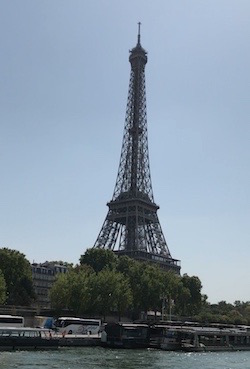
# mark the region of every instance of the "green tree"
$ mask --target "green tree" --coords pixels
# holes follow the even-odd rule
[[[128,309],[132,302],[132,295],[129,284],[122,274],[114,270],[104,269],[95,275],[92,275],[89,281],[88,287],[92,305],[91,310],[103,315],[104,319],[109,312],[116,311],[120,314]]]
[[[246,320],[248,325],[250,325],[250,302],[248,306],[247,304],[244,310],[244,316]]]
[[[69,273],[63,273],[58,275],[56,280],[53,284],[49,294],[50,295],[51,305],[59,314],[62,309],[69,308],[70,295],[69,286],[70,285],[69,280]]]
[[[117,258],[113,251],[109,250],[93,248],[91,248],[86,250],[85,254],[81,255],[80,260],[80,264],[82,265],[86,264],[92,267],[95,272],[97,273],[101,271],[102,269],[107,268],[111,270],[115,268],[117,262]]]
[[[162,309],[162,298],[165,297],[167,302],[175,300],[179,290],[178,286],[182,277],[171,271],[163,271],[158,266],[146,263],[142,263],[125,256],[118,258],[117,266],[117,270],[124,274],[129,280],[133,296],[133,307],[134,311],[133,317],[138,319],[138,315],[141,310],[145,311],[152,310],[156,312]]]
[[[181,277],[179,275],[172,271],[164,271],[162,276],[163,282],[162,299],[163,297],[165,301],[161,301],[165,306],[165,313],[169,314],[175,313],[177,309],[176,309],[175,305],[178,300],[178,296],[183,287],[183,285],[181,281]]]
[[[0,304],[3,304],[6,300],[6,285],[4,277],[2,272],[0,269]]]
[[[90,305],[91,296],[89,294],[88,284],[89,284],[90,277],[93,272],[90,268],[85,268],[77,267],[69,270],[69,272],[64,274],[59,274],[51,289],[50,294],[51,301],[52,307],[56,309],[58,313],[59,312],[64,309],[68,309],[72,310],[76,314],[82,314],[87,312]]]
[[[121,271],[124,276],[128,278],[132,293],[133,299],[133,318],[135,319],[139,317],[140,310],[146,311],[150,310],[157,311],[161,306],[161,295],[163,288],[163,279],[162,281],[163,272],[156,266],[150,265],[152,264],[138,262],[127,257],[121,257],[118,261],[117,266],[117,270]]]
[[[231,311],[235,308],[234,307],[232,304],[225,302],[227,301],[221,300],[223,301],[218,302],[217,307],[215,304],[214,308],[219,314],[223,314],[227,315]]]
[[[247,324],[247,320],[245,319],[244,318],[237,310],[234,309],[229,312],[228,317],[229,317],[231,322],[234,324]]]
[[[117,261],[116,270],[121,273],[125,275],[127,277],[129,277],[132,269],[136,265],[138,265],[138,262],[131,258],[127,256],[120,256]]]
[[[188,288],[184,286],[182,281],[180,281],[180,283],[178,285],[178,290],[177,295],[175,301],[175,311],[178,315],[182,316],[186,316],[189,315],[189,311],[190,311],[189,307],[189,303],[191,298],[191,294],[189,288]]]
[[[183,290],[186,295],[185,302],[185,314],[189,315],[193,315],[198,314],[201,310],[202,302],[202,298],[201,291],[202,285],[200,279],[196,276],[189,277],[187,274],[184,274],[182,278],[182,282],[183,284],[184,290]],[[188,294],[185,290],[186,288],[189,292]]]
[[[116,292],[116,301],[117,309],[119,316],[119,321],[120,319],[122,314],[123,314],[132,306],[133,300],[132,291],[129,282],[128,278],[124,278],[124,275],[120,273],[117,273],[117,284],[118,284]]]
[[[179,275],[172,271],[164,271],[163,274],[163,285],[164,285],[163,289],[163,293],[168,296],[171,296],[171,299],[175,299],[177,297],[179,289],[179,285],[181,282],[181,278]]]
[[[134,319],[138,318],[139,312],[144,309],[145,301],[144,303],[143,288],[143,274],[145,265],[144,263],[140,263],[136,261],[132,263],[127,271],[127,277],[129,281],[129,286],[130,284],[133,300],[133,317]]]
[[[163,277],[163,271],[159,269],[159,267],[148,264],[145,264],[143,270],[141,278],[141,296],[143,309],[145,312],[151,310],[155,312],[161,310],[162,301],[161,300],[164,288]]]
[[[18,251],[6,248],[2,248],[0,251],[0,268],[2,271],[6,283],[7,301],[5,301],[9,304],[18,305],[30,305],[34,299],[35,295],[32,282],[32,276],[31,267],[29,262],[24,255]]]
[[[215,304],[210,304],[206,301],[202,303],[202,311],[198,314],[197,319],[201,322],[213,322],[229,324],[250,324],[250,302],[245,302],[237,300],[234,304],[228,303],[223,300]],[[203,299],[203,294],[202,297]]]

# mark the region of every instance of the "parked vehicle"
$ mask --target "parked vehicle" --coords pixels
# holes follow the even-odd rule
[[[54,327],[54,319],[53,317],[41,316],[35,316],[34,319],[34,327],[40,328],[53,329]]]
[[[0,315],[0,327],[24,327],[24,319],[22,316],[8,315]]]
[[[54,326],[56,331],[63,334],[97,334],[100,332],[101,328],[101,320],[97,319],[89,319],[73,317],[60,317],[54,321]]]

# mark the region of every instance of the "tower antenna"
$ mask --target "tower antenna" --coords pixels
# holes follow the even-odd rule
[[[137,44],[140,45],[140,30],[141,22],[138,22],[138,40]]]

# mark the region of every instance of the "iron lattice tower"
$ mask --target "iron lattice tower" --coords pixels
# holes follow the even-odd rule
[[[147,53],[142,47],[140,41],[140,22],[139,27],[137,45],[130,52],[129,61],[131,65],[131,69],[124,133],[118,174],[112,199],[108,204],[109,210],[103,225],[96,241],[93,247],[109,249],[118,253],[118,255],[127,255],[138,260],[147,260],[158,264],[165,269],[172,269],[179,273],[180,269],[179,261],[172,258],[163,233],[161,227],[157,214],[159,207],[155,204],[153,194],[150,172],[148,146],[146,102],[145,75],[145,66],[147,62]]]

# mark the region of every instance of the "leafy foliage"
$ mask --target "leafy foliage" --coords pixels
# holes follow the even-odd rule
[[[80,260],[80,264],[82,265],[86,264],[92,267],[96,273],[100,272],[102,269],[107,268],[111,270],[116,267],[115,266],[117,261],[117,258],[113,252],[109,250],[92,248],[93,249],[87,249],[87,250],[84,255],[81,255]]]
[[[116,312],[120,316],[125,313],[129,313],[133,316],[137,318],[140,311],[147,311],[149,310],[158,311],[162,309],[163,295],[166,301],[175,301],[176,305],[173,307],[174,313],[185,314],[199,312],[202,302],[201,289],[201,283],[198,277],[190,277],[186,275],[182,277],[171,271],[167,272],[162,270],[157,266],[146,263],[138,262],[126,256],[118,257],[111,251],[102,249],[89,249],[80,258],[80,266],[73,268],[66,274],[59,276],[51,291],[51,295],[52,305],[58,309],[68,308],[73,310],[77,314],[91,313],[100,314],[104,317],[111,312]]]
[[[81,268],[77,267],[75,268],[71,268],[68,273],[58,275],[57,279],[53,285],[50,292],[50,296],[52,305],[58,312],[66,308],[72,310],[77,314],[80,314],[88,310],[90,302],[89,290],[89,283],[91,275],[94,273],[91,268]]]
[[[179,314],[185,316],[192,316],[198,313],[201,309],[202,303],[202,299],[201,290],[202,286],[201,282],[197,276],[190,277],[185,273],[181,279],[181,285],[179,285],[179,293],[176,302],[176,308]]]
[[[111,311],[118,311],[120,315],[123,312],[131,305],[132,301],[132,295],[130,287],[128,282],[121,273],[117,272],[113,270],[103,269],[101,272],[91,278],[90,283],[90,293],[92,300],[92,310],[94,310],[105,317]]]
[[[6,285],[4,277],[2,272],[0,269],[0,304],[3,304],[6,300]]]
[[[7,304],[20,305],[30,305],[34,299],[35,295],[32,282],[32,276],[31,267],[29,262],[24,255],[18,251],[6,248],[2,248],[0,251],[0,268],[2,271],[6,284],[7,300],[6,299]]]
[[[221,301],[216,304],[210,304],[207,302],[204,303],[200,312],[196,317],[196,320],[204,322],[214,322],[228,324],[245,324],[250,325],[250,301],[244,302],[239,301],[235,301],[234,304],[228,303],[225,301]]]
[[[104,317],[111,312],[115,312],[120,316],[128,313],[137,318],[140,311],[160,311],[165,301],[167,310],[171,303],[172,314],[179,319],[183,317],[192,319],[202,322],[214,322],[230,324],[250,324],[250,301],[245,302],[237,301],[232,304],[222,300],[216,304],[210,304],[207,300],[207,296],[201,294],[202,283],[197,276],[189,276],[185,273],[182,277],[171,271],[163,271],[158,267],[151,264],[139,262],[126,256],[118,257],[111,251],[102,249],[89,249],[80,258],[80,265],[74,266],[68,263],[68,273],[58,274],[56,281],[53,285],[50,293],[52,305],[58,312],[66,308],[71,310],[76,314],[100,314]],[[0,248],[0,304],[29,305],[34,301],[35,297],[32,282],[31,266],[23,253],[6,248]]]

